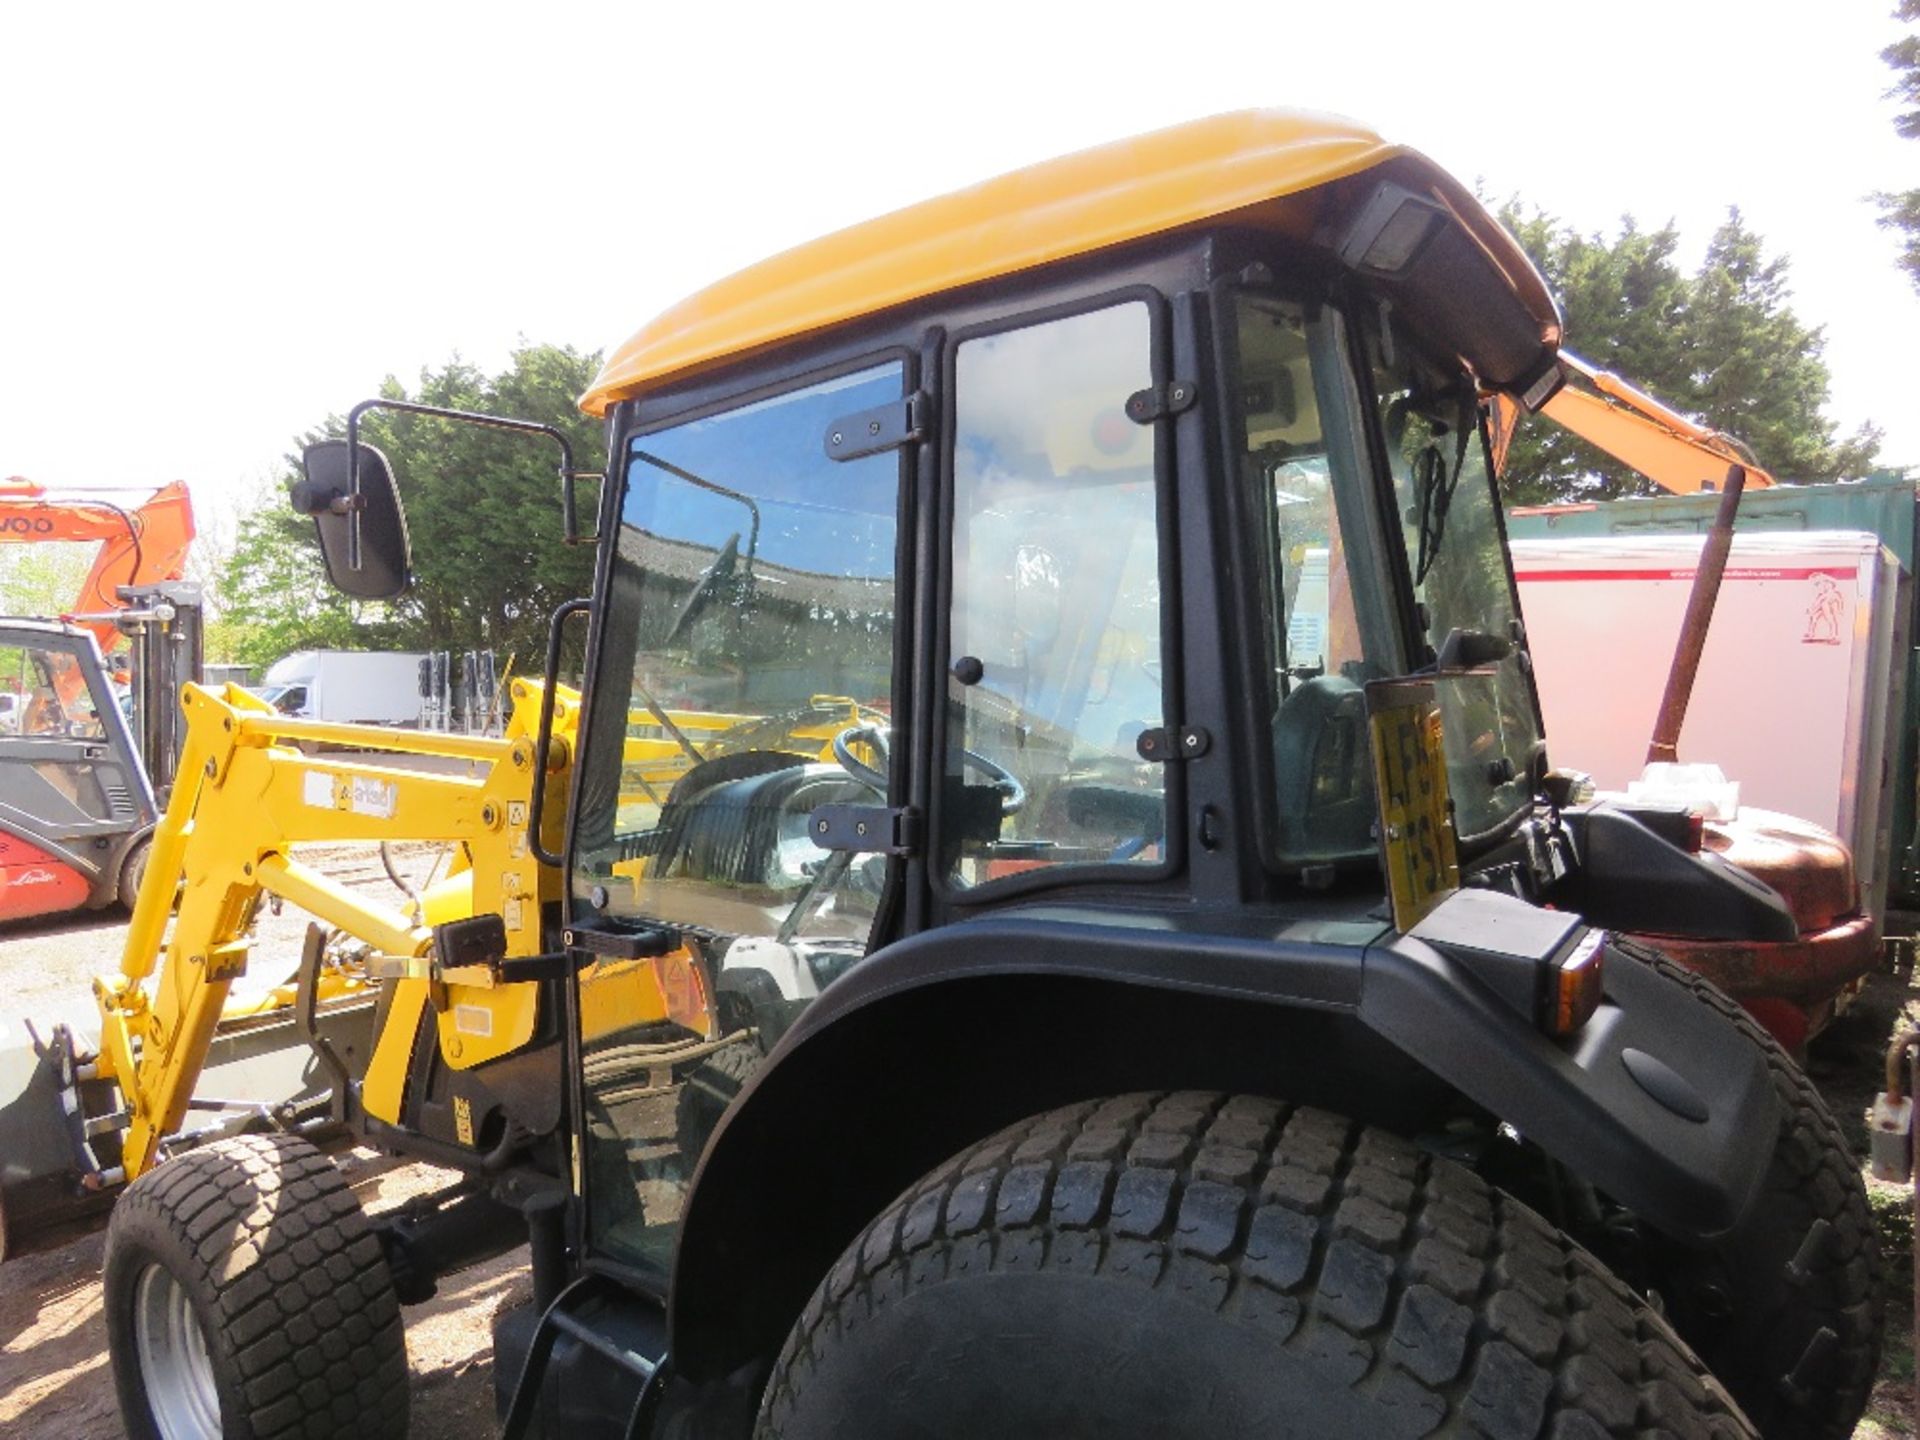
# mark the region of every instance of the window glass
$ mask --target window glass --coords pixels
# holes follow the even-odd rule
[[[634,439],[630,452],[577,816],[573,894],[602,915],[671,925],[684,939],[680,951],[656,960],[603,962],[580,974],[589,1228],[592,1245],[665,1284],[683,1195],[701,1150],[727,1104],[797,1013],[864,953],[888,870],[883,856],[824,851],[812,841],[810,815],[821,804],[884,805],[888,782],[900,451],[836,463],[824,444],[833,422],[903,395],[903,368],[889,364]]]
[[[1482,632],[1509,643],[1518,642],[1518,618],[1481,423],[1477,392],[1467,376],[1427,365],[1404,336],[1388,334],[1371,346],[1378,414],[1417,597],[1425,613],[1429,645],[1437,653],[1453,630]],[[1531,802],[1530,765],[1541,734],[1524,650],[1516,643],[1511,654],[1479,673],[1442,679],[1438,687],[1457,830],[1468,837],[1487,832]]]
[[[941,824],[947,874],[963,887],[1062,864],[1158,864],[1164,857],[1167,819],[1163,767],[1140,760],[1138,736],[1164,724],[1155,426],[1135,424],[1124,412],[1127,398],[1153,383],[1148,305],[1136,302],[962,342],[956,357],[949,711]]]
[[[35,647],[0,647],[0,688],[15,698],[5,710],[0,710],[0,726],[21,736],[54,739],[103,739],[106,731],[76,654],[66,650]]]
[[[125,755],[109,751],[110,731],[99,706],[111,702],[111,688],[102,676],[99,696],[90,686],[88,669],[68,641],[57,644],[0,647],[0,809],[11,810],[56,833],[61,825],[83,826],[131,815],[134,800],[120,767]],[[115,716],[113,737],[124,734],[123,722]]]
[[[1330,454],[1319,398],[1341,365],[1332,329],[1297,302],[1244,292],[1235,299],[1235,328],[1240,431],[1239,492],[1257,552],[1256,566],[1269,666],[1266,674],[1281,856],[1290,866],[1317,863],[1373,853],[1374,792],[1363,686],[1390,671],[1382,659],[1396,653],[1380,586],[1349,564],[1350,551],[1369,552],[1364,542],[1349,544],[1368,524],[1363,492],[1369,480]]]

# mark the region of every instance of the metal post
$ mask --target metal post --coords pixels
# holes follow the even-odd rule
[[[1732,464],[1728,471],[1719,504],[1701,555],[1681,627],[1679,639],[1647,755],[1648,763],[1676,761],[1678,740],[1681,733],[1731,545],[1738,503],[1747,478],[1744,467]]]

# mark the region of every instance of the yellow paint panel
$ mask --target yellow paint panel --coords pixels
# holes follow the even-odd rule
[[[1351,120],[1308,111],[1260,110],[1221,115],[1053,159],[855,226],[780,254],[705,289],[654,320],[614,352],[579,403],[597,416],[668,377],[906,302],[1229,215],[1305,237],[1320,219],[1319,187],[1396,160],[1403,178],[1427,188],[1458,214],[1556,340],[1559,318],[1544,284],[1519,247],[1464,188],[1417,153],[1387,142]]]
[[[428,1001],[428,983],[423,980],[392,981],[394,992],[362,1082],[361,1103],[367,1114],[390,1125],[400,1124],[406,1082],[422,1012]]]

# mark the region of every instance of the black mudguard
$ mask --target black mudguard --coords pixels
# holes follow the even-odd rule
[[[1264,1067],[1271,1093],[1338,1107],[1341,1087],[1451,1087],[1508,1123],[1565,1165],[1675,1237],[1697,1239],[1729,1229],[1754,1200],[1780,1122],[1772,1089],[1754,1047],[1689,995],[1622,955],[1609,956],[1602,1009],[1573,1040],[1553,1041],[1476,979],[1463,961],[1371,921],[1276,915],[1118,912],[1055,907],[1003,912],[918,935],[869,955],[798,1019],[728,1112],[702,1160],[685,1211],[671,1306],[675,1353],[691,1373],[719,1374],[781,1339],[807,1293],[843,1244],[906,1185],[965,1143],[1032,1111],[1117,1089],[1161,1086],[1151,1062],[1186,1034],[1194,1045],[1233,1054],[1229,1082],[1256,1089]],[[1122,1035],[1061,1029],[1109,995],[1136,1028]],[[970,1062],[999,1038],[1001,1023],[1017,1042],[989,1064]],[[962,1110],[977,1128],[954,1141]],[[957,1048],[951,1029],[966,1029],[971,1050]]]

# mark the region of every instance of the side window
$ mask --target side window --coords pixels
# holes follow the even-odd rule
[[[963,888],[1059,864],[1155,866],[1164,856],[1167,826],[1164,768],[1140,760],[1140,733],[1164,725],[1155,429],[1126,417],[1126,398],[1152,384],[1152,319],[1145,302],[1130,303],[964,341],[956,355],[949,708],[941,816],[943,856],[949,881]]]
[[[0,647],[0,802],[53,827],[108,821],[128,813],[129,794],[115,757],[102,754],[109,732],[100,707],[111,698],[103,678],[98,680],[102,693],[96,694],[77,652],[68,645]]]
[[[105,730],[78,659],[70,650],[26,648],[0,652],[0,682],[15,698],[8,712],[11,722],[6,727],[12,734],[63,740],[104,738]]]
[[[828,457],[825,439],[836,422],[902,396],[903,367],[885,364],[636,437],[631,443],[610,576],[599,686],[582,760],[573,892],[606,916],[671,926],[682,946],[661,958],[599,961],[578,974],[587,1233],[592,1248],[666,1287],[685,1190],[721,1115],[790,1023],[865,953],[889,874],[885,856],[822,850],[809,821],[819,805],[884,805],[891,763],[896,540],[902,461],[897,450],[839,462]]]
[[[1294,300],[1245,292],[1235,299],[1234,326],[1240,438],[1239,489],[1246,530],[1253,540],[1269,669],[1266,679],[1275,774],[1279,855],[1288,865],[1306,865],[1367,854],[1373,850],[1374,795],[1363,686],[1387,672],[1380,657],[1392,654],[1391,622],[1365,564],[1368,524],[1362,498],[1363,477],[1349,474],[1328,442],[1320,395],[1343,371],[1331,325]]]

